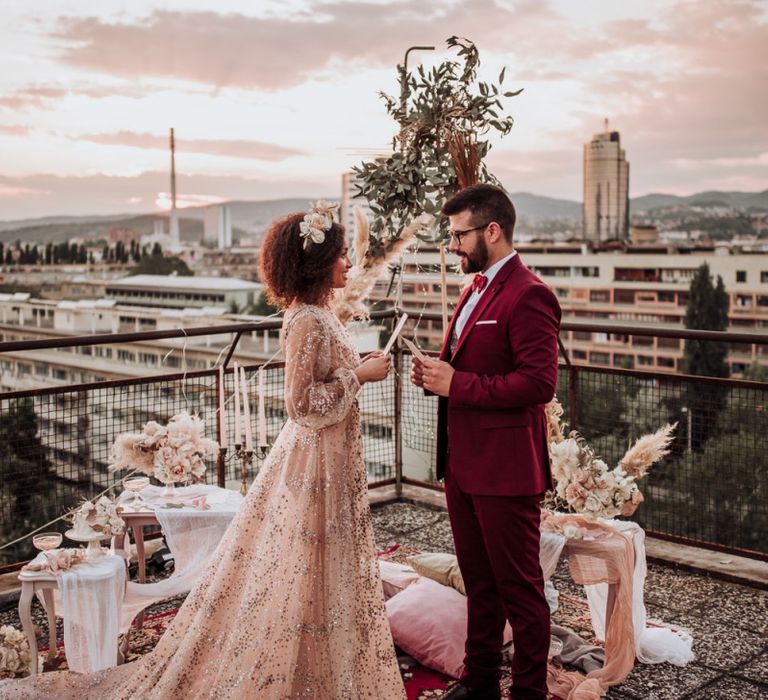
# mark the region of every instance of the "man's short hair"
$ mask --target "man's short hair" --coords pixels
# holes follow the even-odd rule
[[[479,226],[486,223],[495,222],[500,226],[507,241],[511,243],[516,219],[516,214],[514,206],[504,190],[496,186],[488,184],[475,184],[458,192],[445,203],[442,208],[442,213],[447,216],[456,215],[466,211],[471,212],[471,223]]]

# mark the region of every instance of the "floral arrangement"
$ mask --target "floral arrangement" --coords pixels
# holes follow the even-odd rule
[[[31,667],[31,656],[28,641],[24,633],[9,625],[2,625],[0,629],[0,677],[14,677],[28,675]]]
[[[218,442],[204,437],[204,422],[199,418],[184,411],[171,418],[166,427],[150,420],[144,427],[141,433],[123,433],[117,436],[111,451],[108,470],[132,469],[155,478],[166,485],[191,481],[201,481],[206,469],[204,458],[206,454],[215,454],[218,449]]]
[[[121,516],[123,509],[106,496],[101,496],[94,502],[86,501],[72,513],[72,518],[75,532],[86,532],[89,528],[95,532],[101,534],[105,539],[117,535],[122,534],[125,528],[125,523]]]
[[[589,447],[581,435],[574,430],[565,438],[564,431],[565,424],[560,419],[564,410],[555,397],[546,407],[549,430],[550,458],[555,489],[545,500],[546,507],[559,508],[566,506],[573,512],[591,519],[616,517],[617,515],[630,516],[644,499],[636,481],[646,475],[651,465],[668,453],[675,426],[668,424],[656,432],[639,438],[613,470]]]
[[[32,562],[21,568],[25,571],[45,571],[56,575],[71,568],[77,564],[85,560],[85,550],[78,548],[68,549],[60,549],[54,552],[44,552],[45,561],[41,562]]]
[[[303,239],[303,247],[306,251],[310,243],[321,244],[325,241],[325,234],[332,227],[334,216],[340,207],[339,203],[329,203],[323,200],[319,200],[316,204],[310,204],[310,209],[300,224],[300,235]]]

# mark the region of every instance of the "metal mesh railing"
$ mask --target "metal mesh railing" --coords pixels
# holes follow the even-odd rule
[[[110,450],[116,436],[122,432],[138,432],[149,419],[165,424],[170,417],[184,409],[204,419],[206,435],[216,437],[218,432],[217,408],[218,402],[217,372],[206,371],[179,375],[8,393],[0,396],[0,443],[4,447],[0,465],[0,544],[4,544],[62,515],[81,501],[111,487],[119,492],[124,473],[110,473],[107,468]],[[365,386],[359,398],[361,410],[366,465],[370,481],[393,480],[395,476],[395,454],[394,443],[395,419],[394,384],[391,378],[384,382]],[[270,365],[265,370],[265,406],[268,441],[271,445],[287,418],[283,396],[283,365]],[[241,463],[229,448],[223,471],[217,471],[216,458],[209,459],[205,478],[207,482],[235,486],[240,479]],[[28,539],[0,551],[0,566],[29,559],[34,553]],[[255,367],[247,367],[254,431],[257,424],[255,414],[257,405]],[[234,422],[232,405],[227,410],[228,446],[234,445]],[[231,397],[234,382],[231,370],[225,377],[226,394]],[[61,520],[50,528],[63,532],[69,525]],[[254,458],[254,469],[259,468],[260,460]]]
[[[633,517],[651,532],[717,547],[768,556],[763,534],[768,530],[768,461],[760,441],[768,428],[768,384],[582,365],[563,364],[557,392],[566,412],[565,419],[583,435],[596,452],[613,467],[636,438],[669,422],[679,423],[671,455],[654,467],[641,485],[646,500]],[[0,395],[0,545],[58,517],[80,501],[118,483],[123,475],[107,472],[109,451],[117,433],[138,430],[150,419],[163,423],[184,408],[205,418],[206,435],[217,436],[217,372],[207,371],[13,392]],[[367,469],[371,485],[404,481],[435,483],[437,401],[409,383],[411,356],[404,354],[395,357],[399,370],[383,382],[365,385],[359,397]],[[265,371],[268,440],[271,445],[285,421],[282,364],[271,364]],[[211,459],[206,480],[235,487],[240,478],[240,464],[230,451],[221,470]],[[28,539],[0,552],[0,565],[23,561],[33,554]],[[255,414],[256,396],[255,366],[247,368]],[[0,349],[25,350],[28,343],[3,343]],[[228,444],[233,445],[233,416],[228,409]],[[234,375],[226,374],[227,393],[231,396]],[[78,339],[66,339],[67,346],[76,344]]]

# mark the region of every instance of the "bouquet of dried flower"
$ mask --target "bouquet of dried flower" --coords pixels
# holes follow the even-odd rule
[[[545,501],[545,507],[555,509],[566,507],[573,512],[589,518],[612,518],[618,515],[630,516],[644,499],[636,481],[646,475],[651,465],[669,453],[669,446],[673,439],[673,432],[676,425],[666,425],[656,432],[639,438],[627,452],[614,469],[609,469],[608,465],[594,453],[581,435],[574,430],[565,438],[565,423],[560,420],[563,410],[556,396],[547,406],[546,412],[549,430],[550,459],[555,488],[554,492],[549,492]]]
[[[370,232],[370,224],[359,206],[354,208],[356,228],[354,244],[356,263],[350,273],[348,282],[334,300],[333,307],[338,318],[345,324],[353,318],[368,318],[368,310],[364,302],[369,295],[388,262],[404,250],[419,233],[430,226],[433,219],[432,215],[422,214],[402,230],[399,235],[376,237]]]
[[[165,484],[172,484],[191,481],[201,481],[206,469],[204,458],[207,454],[215,454],[218,449],[218,442],[204,437],[204,422],[199,418],[184,411],[171,418],[166,427],[150,420],[144,427],[141,433],[123,433],[117,436],[111,451],[108,470],[132,469],[153,477]]]

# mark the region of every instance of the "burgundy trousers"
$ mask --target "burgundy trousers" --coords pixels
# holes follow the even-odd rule
[[[539,557],[540,543],[540,506],[542,495],[517,497],[472,495],[462,491],[451,476],[449,463],[445,479],[446,498],[458,562],[466,588],[468,604],[468,631],[465,654],[465,671],[461,682],[471,686],[484,686],[500,679],[501,652],[504,626],[508,619],[513,631],[514,653],[512,663],[513,684],[511,698],[547,698],[547,660],[550,638],[550,614],[544,591]]]

